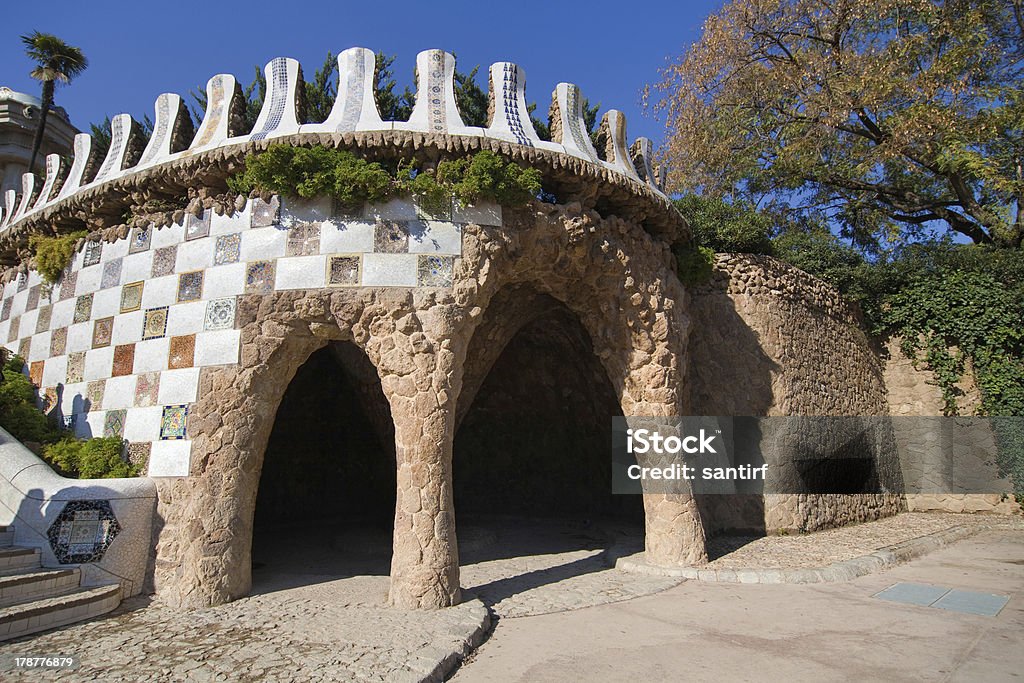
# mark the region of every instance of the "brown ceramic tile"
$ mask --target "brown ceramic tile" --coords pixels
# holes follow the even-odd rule
[[[168,369],[177,369],[193,367],[195,342],[195,334],[171,337],[168,359]]]
[[[45,305],[39,308],[36,327],[36,333],[46,332],[50,327],[52,312],[52,307],[49,305]]]
[[[73,352],[68,355],[67,368],[67,383],[70,384],[78,383],[83,381],[85,362],[85,352]]]
[[[75,294],[77,282],[77,271],[70,272],[66,272],[61,281],[59,297],[60,301],[66,300],[72,298]]]
[[[154,250],[152,273],[152,277],[158,277],[170,275],[175,271],[177,244],[176,245],[160,248]]]
[[[26,359],[29,357],[32,339],[32,337],[26,337],[21,339],[19,346],[17,355],[22,359]]]
[[[10,343],[14,341],[19,338],[20,316],[16,316],[11,318],[7,342]]]
[[[98,380],[87,383],[86,397],[88,401],[87,409],[89,412],[101,410],[102,408],[106,380]]]
[[[31,363],[29,376],[31,383],[38,387],[42,386],[43,373],[45,361],[40,360]]]
[[[112,376],[116,377],[133,374],[134,366],[134,359],[135,343],[115,346],[113,362]]]

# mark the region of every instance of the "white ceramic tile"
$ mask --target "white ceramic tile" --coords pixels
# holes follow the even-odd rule
[[[52,340],[52,331],[47,331],[32,336],[32,342],[29,351],[28,358],[22,359],[28,362],[32,362],[49,358],[50,345]]]
[[[113,242],[104,242],[101,260],[101,263],[105,263],[120,257],[125,257],[128,253],[129,243],[129,239],[119,239]]]
[[[153,407],[131,408],[127,412],[123,437],[128,441],[155,441],[159,439],[159,433],[163,410],[161,406],[151,406]]]
[[[66,351],[70,353],[90,350],[91,346],[93,326],[92,320],[68,326]]]
[[[83,379],[87,382],[99,379],[105,379],[111,376],[113,364],[114,346],[89,350],[86,355],[84,375]]]
[[[203,301],[194,301],[175,305],[170,309],[166,334],[168,336],[178,336],[198,332],[203,329],[207,303]]]
[[[100,290],[94,294],[91,315],[91,319],[95,320],[120,314],[121,286]],[[69,302],[74,304],[74,301]]]
[[[170,226],[159,227],[154,230],[151,245],[151,250],[158,248],[182,243],[184,240],[184,227],[179,224],[173,224]]]
[[[245,288],[245,263],[237,263],[212,267],[206,270],[204,278],[204,301],[243,293]]]
[[[67,355],[62,355],[47,360],[44,367],[42,382],[44,387],[55,387],[59,385],[64,385],[66,379],[67,359]]]
[[[95,265],[78,271],[76,289],[83,294],[91,293],[97,291],[100,287],[102,272],[102,265]],[[55,292],[59,292],[59,287],[55,287]]]
[[[176,304],[178,284],[178,274],[149,279],[144,286],[141,310],[143,310]]]
[[[326,220],[331,217],[333,203],[331,197],[319,197],[310,199],[281,197],[280,221],[282,226],[289,227],[301,222],[318,222]]]
[[[248,228],[250,224],[250,213],[251,201],[246,203],[246,208],[242,211],[236,211],[231,217],[226,214],[218,215],[215,212],[211,217],[210,236],[214,236],[234,233]]]
[[[239,363],[239,351],[241,330],[221,330],[199,333],[196,338],[195,363],[198,366],[233,364]]]
[[[153,442],[152,450],[150,456],[148,470],[148,477],[181,477],[188,476],[189,472],[191,441],[182,440],[176,441],[162,441],[158,440]]]
[[[241,237],[240,254],[240,262],[270,259],[284,255],[288,236],[288,230],[274,227],[264,227],[243,232]]]
[[[107,380],[104,389],[103,408],[108,410],[113,409],[128,408],[133,405],[137,378],[134,374],[124,376],[112,377]]]
[[[385,203],[377,204],[367,204],[364,208],[364,216],[370,219],[393,220],[415,220],[418,216],[416,208],[414,204],[411,200],[404,198],[396,198]]]
[[[152,271],[153,252],[150,248],[149,250],[126,256],[122,265],[122,279],[125,284],[147,280],[151,277]]]
[[[144,312],[140,310],[121,314],[115,316],[112,337],[112,344],[124,344],[141,340],[142,336],[143,318]]]
[[[203,269],[211,265],[213,261],[214,240],[206,237],[181,243],[177,248],[176,265],[176,273],[182,273],[195,270]]]
[[[69,326],[73,323],[74,310],[76,299],[73,297],[67,300],[58,302],[52,305],[51,320],[50,330]],[[20,332],[25,330],[21,327]]]
[[[417,285],[417,262],[418,256],[414,254],[392,254],[372,253],[363,255],[363,263],[362,282],[363,286],[391,286],[412,287]]]
[[[83,382],[79,383],[65,384],[60,397],[60,410],[63,416],[67,416],[84,411],[84,402],[87,389],[87,384]],[[59,383],[64,383],[62,378]],[[66,369],[66,359],[65,361],[65,371]]]
[[[166,369],[169,349],[169,337],[139,341],[135,347],[134,372],[138,374],[155,371],[161,371]]]
[[[326,255],[314,256],[279,258],[276,264],[276,271],[275,290],[293,289],[322,288],[325,282]]]
[[[158,402],[161,406],[190,403],[195,402],[198,388],[200,367],[189,368],[165,371],[161,373],[158,394]]]
[[[493,226],[500,227],[502,223],[502,210],[499,204],[482,200],[475,205],[465,206],[457,201],[453,205],[452,221],[459,223],[471,223],[483,226]]]
[[[374,223],[365,221],[337,222],[324,222],[321,227],[320,250],[321,254],[354,253],[368,253],[373,251],[374,245]]]

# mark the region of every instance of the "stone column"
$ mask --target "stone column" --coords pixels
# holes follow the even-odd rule
[[[452,606],[460,601],[459,569],[452,489],[452,447],[454,431],[454,392],[451,387],[453,360],[447,341],[440,343],[429,341],[414,322],[403,318],[392,338],[395,346],[381,354],[382,385],[390,403],[395,427],[397,469],[397,493],[389,602],[396,607],[430,609]]]

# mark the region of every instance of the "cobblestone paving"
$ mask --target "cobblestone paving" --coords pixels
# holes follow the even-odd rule
[[[404,611],[386,608],[388,536],[366,532],[336,532],[327,543],[322,535],[312,538],[286,532],[262,555],[257,544],[254,590],[257,594],[220,607],[184,613],[138,597],[127,601],[111,616],[0,644],[0,655],[54,654],[79,656],[82,665],[74,671],[46,672],[43,677],[56,680],[165,681],[395,681],[423,679],[440,660],[459,650],[480,623],[484,606],[474,599],[447,611]],[[627,599],[675,586],[681,579],[632,575],[609,569],[603,553],[613,535],[586,531],[573,524],[499,522],[459,527],[466,598],[479,594],[501,617],[546,613]],[[40,672],[20,674],[0,671],[0,680],[40,680]],[[336,548],[346,549],[346,564],[338,566]],[[637,544],[639,531],[629,530]]]
[[[759,568],[816,568],[862,556],[884,547],[960,525],[986,526],[995,525],[1002,527],[1024,529],[1024,519],[999,516],[943,513],[905,513],[896,516],[862,524],[811,533],[785,536],[749,537],[717,537],[709,543],[709,554],[713,559],[706,567],[714,569]]]

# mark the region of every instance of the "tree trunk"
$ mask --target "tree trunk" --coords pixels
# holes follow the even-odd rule
[[[54,90],[55,86],[53,81],[43,81],[40,116],[33,143],[32,151],[28,169],[29,172],[34,172],[36,160],[43,141],[46,122],[49,111],[53,104]]]

